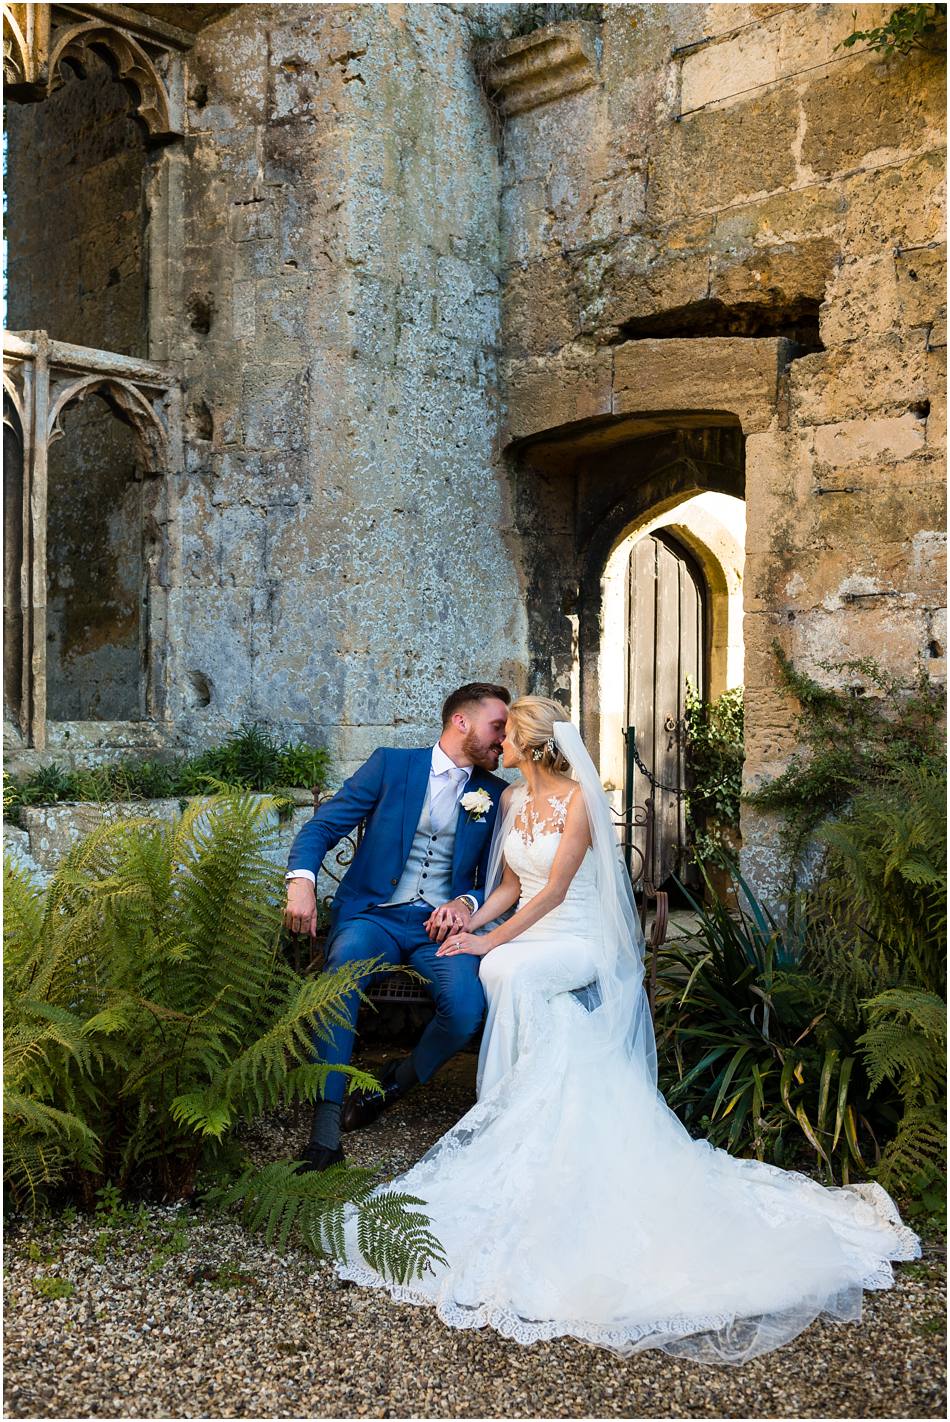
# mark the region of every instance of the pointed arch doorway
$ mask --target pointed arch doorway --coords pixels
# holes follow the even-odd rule
[[[653,772],[654,785],[639,766],[633,766],[633,803],[643,803],[652,792],[654,800],[653,856],[647,874],[658,887],[673,874],[684,876],[683,854],[686,844],[685,791],[685,718],[687,677],[701,696],[707,695],[709,634],[708,591],[701,566],[681,542],[664,528],[642,536],[630,549],[626,573],[626,726],[632,728],[640,759]]]

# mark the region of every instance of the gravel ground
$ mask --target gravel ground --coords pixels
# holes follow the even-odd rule
[[[790,1346],[737,1369],[705,1367],[649,1352],[626,1361],[576,1342],[541,1343],[525,1348],[487,1331],[459,1332],[444,1327],[428,1309],[395,1304],[385,1295],[339,1282],[331,1266],[294,1251],[279,1257],[231,1221],[149,1206],[135,1223],[106,1231],[87,1217],[16,1226],[8,1232],[5,1274],[5,1415],[9,1417],[163,1417],[692,1418],[945,1417],[945,1241],[927,1239],[923,1260],[899,1267],[894,1290],[866,1295],[864,1320],[855,1326],[818,1321]],[[424,1092],[420,1090],[369,1129],[346,1138],[348,1153],[358,1164],[384,1160],[394,1171],[405,1168],[465,1110],[473,1098],[474,1057],[461,1056]],[[248,1143],[259,1160],[291,1156],[304,1141],[304,1116],[270,1120]],[[37,1280],[58,1279],[74,1287],[68,1297],[47,1297],[58,1287]]]

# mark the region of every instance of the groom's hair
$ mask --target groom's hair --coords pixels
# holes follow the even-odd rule
[[[469,705],[491,698],[496,698],[509,706],[511,699],[510,692],[504,686],[480,682],[473,682],[461,686],[447,697],[442,708],[442,724],[444,729],[456,712]]]

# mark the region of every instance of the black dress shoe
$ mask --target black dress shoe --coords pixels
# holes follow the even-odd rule
[[[344,1162],[345,1158],[341,1146],[333,1149],[320,1145],[308,1145],[302,1153],[300,1161],[294,1173],[301,1174],[324,1171],[330,1166]]]
[[[344,1101],[340,1120],[341,1132],[347,1132],[362,1128],[374,1121],[387,1109],[406,1094],[397,1084],[394,1078],[395,1063],[386,1068],[380,1079],[380,1084],[383,1088],[382,1093],[359,1088],[350,1094]]]

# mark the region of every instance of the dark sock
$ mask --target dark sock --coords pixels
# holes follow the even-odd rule
[[[323,1146],[330,1150],[336,1150],[341,1144],[341,1130],[340,1123],[342,1104],[337,1102],[321,1101],[315,1105],[309,1145],[312,1147]]]
[[[412,1056],[410,1055],[397,1064],[393,1073],[393,1078],[400,1092],[405,1092],[418,1083],[419,1079],[416,1072]]]

